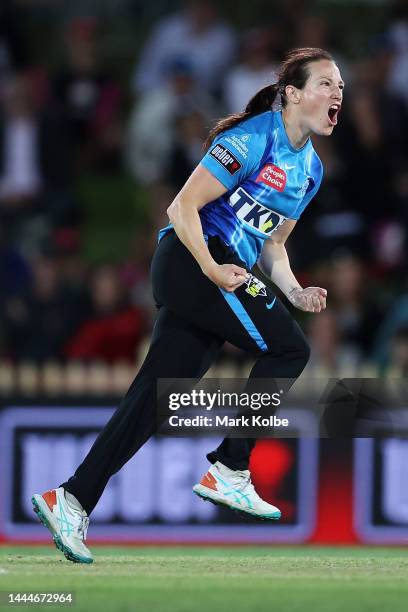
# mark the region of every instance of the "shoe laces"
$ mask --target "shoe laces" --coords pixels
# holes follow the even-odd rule
[[[234,483],[239,489],[243,493],[253,495],[251,494],[256,494],[253,484],[252,484],[250,472],[247,470],[236,470],[233,477]]]
[[[90,519],[89,518],[86,514],[82,514],[81,516],[80,523],[78,527],[78,533],[80,536],[82,540],[86,540],[89,523]]]

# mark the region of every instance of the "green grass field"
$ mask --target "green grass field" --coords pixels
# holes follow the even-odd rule
[[[250,612],[271,610],[283,612],[408,612],[408,559],[405,549],[398,548],[249,547],[213,548],[206,547],[148,548],[93,547],[95,562],[90,566],[70,563],[52,547],[0,547],[0,591],[75,592],[76,604],[69,606],[34,605],[36,610],[69,608],[72,612],[99,610],[150,612],[205,612],[223,610],[230,612]],[[14,606],[6,605],[0,608],[6,610]]]

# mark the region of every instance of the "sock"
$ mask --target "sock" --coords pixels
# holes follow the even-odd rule
[[[83,507],[82,506],[77,499],[77,498],[67,491],[65,491],[65,498],[72,509],[80,511],[84,511]]]

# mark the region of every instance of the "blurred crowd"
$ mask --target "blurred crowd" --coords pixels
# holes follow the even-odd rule
[[[157,230],[167,224],[166,208],[203,155],[202,143],[215,118],[242,110],[252,94],[273,80],[284,51],[295,46],[321,47],[332,51],[347,85],[338,127],[331,138],[315,138],[315,145],[325,167],[322,188],[297,225],[288,245],[293,268],[302,283],[327,287],[330,307],[316,317],[295,312],[312,343],[311,369],[335,375],[339,372],[402,375],[408,374],[408,289],[407,274],[408,236],[408,1],[398,0],[390,5],[382,29],[367,36],[362,22],[360,52],[351,54],[340,43],[336,26],[326,15],[309,10],[306,2],[279,2],[264,22],[248,29],[240,27],[212,0],[185,0],[173,13],[170,9],[146,30],[126,74],[119,64],[104,61],[103,43],[110,30],[96,15],[76,17],[56,24],[58,45],[53,62],[32,52],[33,41],[18,2],[3,0],[0,7],[0,353],[3,375],[13,367],[55,368],[74,363],[86,367],[97,362],[101,368],[135,364],[149,337],[156,312],[149,288],[149,262],[156,242]],[[133,229],[123,213],[121,223],[131,237],[117,259],[97,261],[90,257],[85,228],[99,226],[97,192],[81,195],[77,185],[85,176],[131,180],[141,212]],[[222,357],[234,375],[245,367],[241,353],[227,345]],[[103,227],[106,243],[115,228]],[[121,198],[112,198],[111,209],[121,206]]]

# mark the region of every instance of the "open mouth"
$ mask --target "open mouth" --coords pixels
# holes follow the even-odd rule
[[[337,124],[337,117],[341,107],[340,104],[332,104],[329,108],[328,112],[328,116],[330,124],[333,125],[333,126]]]

